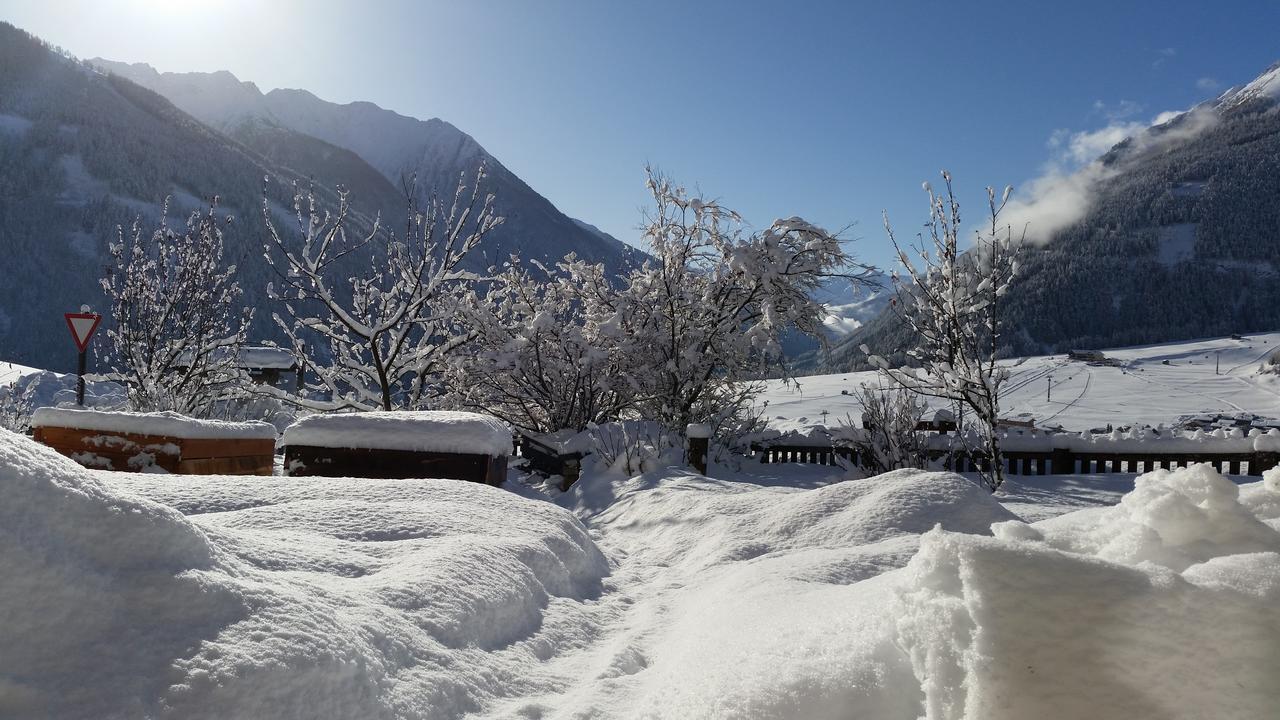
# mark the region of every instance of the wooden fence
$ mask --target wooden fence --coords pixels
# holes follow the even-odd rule
[[[547,475],[557,475],[562,477],[561,490],[566,490],[579,478],[581,461],[584,453],[561,453],[556,449],[531,437],[518,433],[514,439],[515,453],[527,460],[530,468]]]
[[[1280,465],[1280,453],[1268,452],[1201,453],[1167,451],[1161,452],[1125,453],[1075,452],[1067,448],[1039,451],[1008,451],[1002,453],[1008,474],[1023,475],[1111,473],[1143,473],[1159,468],[1168,469],[1199,463],[1209,463],[1219,472],[1237,475],[1261,476],[1263,472]],[[824,445],[795,445],[754,443],[751,447],[752,453],[763,463],[805,463],[822,465],[849,464],[864,465],[853,448]],[[983,463],[960,453],[948,455],[940,450],[930,453],[948,468],[962,472],[978,470]]]

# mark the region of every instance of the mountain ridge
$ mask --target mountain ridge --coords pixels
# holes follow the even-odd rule
[[[500,261],[506,252],[553,262],[569,252],[617,272],[642,256],[637,250],[608,235],[590,231],[562,213],[504,165],[471,136],[441,118],[418,119],[364,100],[342,104],[326,101],[306,89],[277,88],[263,94],[254,82],[241,80],[228,71],[179,73],[161,72],[144,63],[126,64],[94,57],[89,63],[152,89],[198,119],[236,139],[246,140],[242,130],[247,120],[270,123],[354,152],[398,188],[414,177],[421,202],[433,191],[451,192],[460,175],[470,176],[483,163],[488,176],[486,189],[494,193],[498,210],[507,219],[488,252],[489,262]]]
[[[1280,63],[1275,63],[1255,79],[1119,142],[1086,170],[1094,174],[1091,201],[1081,217],[1024,251],[1022,268],[1007,301],[1007,330],[1001,355],[1016,356],[1062,353],[1074,347],[1119,347],[1270,330],[1280,326],[1280,206],[1273,199],[1280,196]],[[811,358],[802,369],[843,371],[867,367],[860,345],[901,365],[912,339],[891,311],[883,313],[835,347],[827,358]]]

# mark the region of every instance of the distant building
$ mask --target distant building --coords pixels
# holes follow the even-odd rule
[[[260,346],[245,346],[240,349],[240,368],[246,371],[252,381],[258,384],[264,384],[283,388],[296,386],[299,368],[297,358],[290,350],[278,347]]]
[[[1097,350],[1077,349],[1069,350],[1068,358],[1072,360],[1091,362],[1106,361],[1106,356],[1102,352]]]

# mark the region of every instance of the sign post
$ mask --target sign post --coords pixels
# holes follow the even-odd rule
[[[85,387],[84,375],[86,371],[86,357],[89,341],[101,322],[101,315],[90,312],[89,306],[83,305],[80,313],[69,313],[63,314],[79,352],[78,362],[77,399],[77,405],[83,407]]]

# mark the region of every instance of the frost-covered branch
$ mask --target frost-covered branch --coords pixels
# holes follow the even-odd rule
[[[637,386],[637,408],[643,417],[655,419],[680,432],[688,422],[716,422],[740,413],[745,408],[720,406],[726,398],[740,396],[716,390],[723,385],[758,378],[771,369],[782,370],[779,335],[789,328],[817,336],[822,328],[823,306],[811,297],[824,278],[839,276],[862,279],[837,236],[796,217],[776,221],[763,232],[747,233],[738,214],[711,200],[700,199],[648,168],[647,172],[655,206],[648,217],[645,235],[654,257],[630,275],[619,297],[617,311],[632,324],[627,336],[633,354],[645,360],[646,368],[634,375]]]
[[[286,314],[273,316],[299,355],[306,353],[308,338],[320,343],[311,366],[318,379],[302,394],[285,397],[296,404],[317,408],[388,409],[420,406],[433,391],[432,380],[442,371],[445,359],[475,335],[459,322],[459,309],[478,277],[462,267],[465,257],[503,220],[495,213],[492,195],[480,192],[485,173],[482,165],[470,186],[462,175],[450,200],[433,195],[424,208],[416,206],[412,190],[406,192],[407,212],[404,236],[386,236],[377,220],[368,232],[356,232],[346,190],[339,188],[337,210],[319,211],[314,193],[296,192],[294,204],[299,239],[290,244],[279,231],[264,200],[264,218],[267,230],[265,257],[277,273],[279,287],[269,287],[269,296],[282,302]],[[361,257],[368,265],[354,277],[348,274]]]
[[[881,356],[869,355],[869,361],[894,385],[921,395],[947,400],[963,414],[967,409],[978,427],[980,441],[964,449],[985,464],[984,479],[993,492],[1003,483],[1004,471],[997,430],[999,415],[999,390],[1009,374],[996,364],[1003,332],[1002,302],[1016,274],[1023,239],[1013,237],[1012,228],[1000,226],[999,216],[1013,189],[1008,187],[999,198],[993,188],[988,187],[989,228],[977,233],[973,248],[962,252],[958,242],[961,229],[960,206],[954,195],[950,173],[944,172],[945,192],[937,195],[927,182],[924,186],[931,200],[927,240],[922,236],[913,257],[899,244],[886,215],[885,229],[898,254],[903,274],[893,274],[897,294],[892,307],[917,338],[917,346],[906,353],[919,367],[891,368]]]
[[[139,411],[172,410],[192,416],[209,416],[218,403],[242,394],[246,379],[239,365],[239,350],[245,341],[252,311],[240,306],[241,290],[235,279],[236,265],[223,265],[223,225],[232,219],[218,220],[216,196],[207,211],[191,213],[183,233],[167,227],[167,199],[159,228],[144,234],[139,220],[134,223],[128,236],[119,228],[117,242],[109,246],[113,262],[101,284],[110,303],[110,324],[107,328],[109,372],[103,377],[126,386],[130,408]]]

